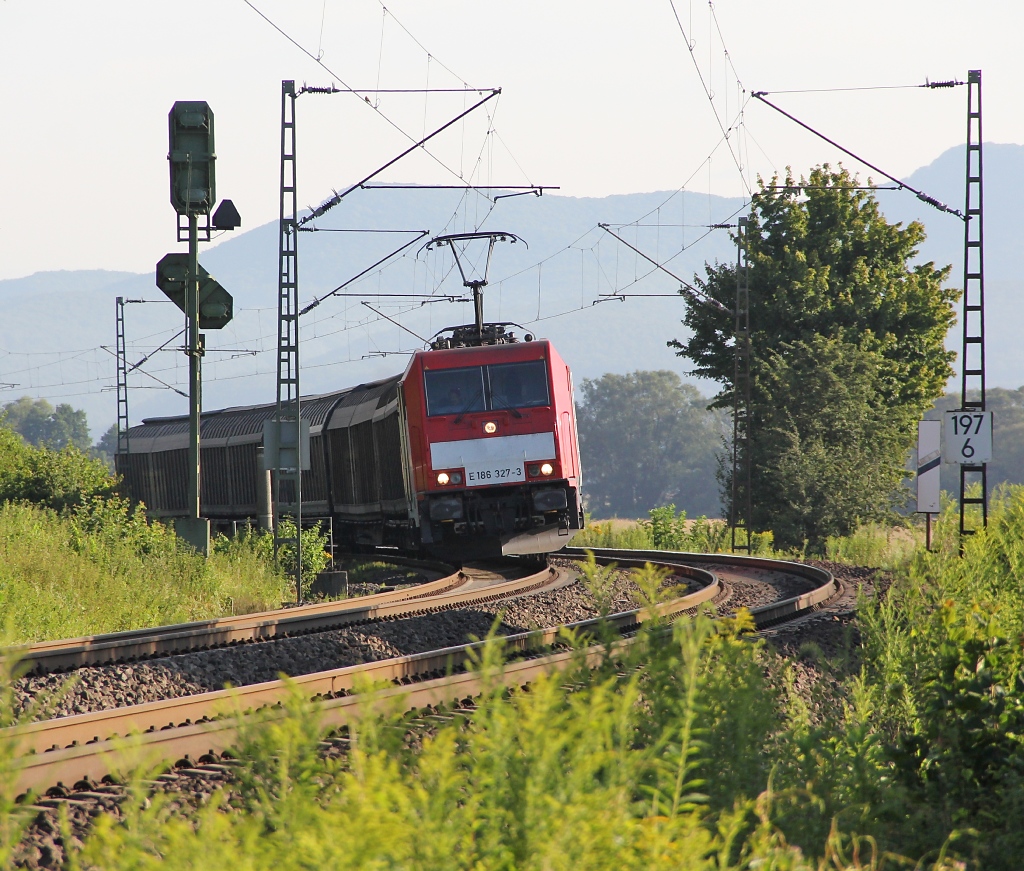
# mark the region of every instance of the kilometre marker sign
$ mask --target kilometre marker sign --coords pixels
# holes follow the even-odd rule
[[[979,465],[989,462],[992,457],[992,413],[976,411],[957,411],[945,413],[945,447],[944,458],[947,463],[970,465]]]

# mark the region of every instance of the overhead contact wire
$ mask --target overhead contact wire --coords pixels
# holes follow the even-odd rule
[[[905,189],[911,192],[921,201],[943,212],[954,215],[962,220],[967,221],[966,216],[959,210],[946,205],[915,187],[890,174],[866,160],[814,128],[779,107],[765,98],[765,91],[754,91],[751,96],[759,100],[824,141],[888,179],[897,185],[899,189]]]

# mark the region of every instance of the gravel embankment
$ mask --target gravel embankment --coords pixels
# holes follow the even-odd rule
[[[71,674],[31,675],[14,682],[14,702],[19,714],[41,698],[53,697],[45,713],[35,712],[35,718],[66,716],[219,690],[226,685],[241,686],[277,679],[281,674],[295,676],[462,644],[474,637],[486,637],[504,607],[504,618],[496,630],[504,635],[598,616],[591,597],[578,581],[561,589],[497,603],[385,622],[365,624],[291,638],[166,657],[141,662],[84,667]],[[617,577],[612,596],[613,611],[636,608],[631,594],[636,586],[624,576]]]
[[[464,643],[471,636],[484,637],[502,610],[498,632],[506,634],[598,616],[593,599],[581,582],[560,589],[492,604],[391,622],[354,627],[273,642],[189,654],[139,663],[80,669],[74,676],[78,683],[56,705],[57,716],[219,689],[227,681],[237,685],[276,678],[280,672],[299,674]],[[120,815],[119,806],[126,792],[119,786],[82,784],[66,806],[70,831],[66,844],[61,833],[57,806],[39,813],[16,848],[16,866],[31,869],[58,869],[67,862],[66,848],[78,849],[97,813]],[[836,627],[848,625],[858,580],[869,583],[875,572],[823,564],[848,584],[841,601],[794,628],[783,626],[769,631],[770,642],[781,654],[794,657],[799,681],[821,679],[814,667],[799,657],[805,640],[813,640],[825,651],[836,641]],[[210,800],[218,790],[231,789],[231,765],[219,765],[206,772],[192,771],[164,775],[155,789],[168,794],[174,810],[187,814]],[[752,607],[802,592],[809,584],[768,574],[764,579],[732,579],[730,599],[722,603],[719,611],[731,614],[738,606]],[[16,686],[16,702],[23,708],[37,693],[56,690],[69,678],[65,675],[25,677]],[[625,571],[616,575],[610,596],[611,612],[635,609],[637,588]]]
[[[372,623],[273,641],[190,653],[140,662],[84,667],[69,675],[31,675],[14,682],[14,702],[19,714],[45,697],[52,699],[44,711],[33,712],[36,719],[65,716],[193,695],[232,686],[242,686],[277,679],[281,674],[295,676],[462,644],[488,635],[502,611],[504,617],[495,630],[502,635],[598,617],[599,612],[590,593],[579,580],[560,589],[479,606],[379,623]],[[732,596],[721,605],[723,613],[775,600],[789,592],[792,580],[773,577],[756,581],[732,581]],[[625,570],[616,574],[610,594],[610,613],[635,609],[638,589]]]
[[[859,630],[856,618],[856,604],[861,591],[867,598],[884,597],[893,580],[890,574],[879,570],[808,559],[808,564],[828,569],[841,585],[841,594],[822,609],[791,623],[784,623],[765,632],[770,648],[782,658],[792,673],[793,688],[807,704],[813,718],[820,721],[829,711],[839,710],[846,698],[845,679],[859,672],[862,663]]]

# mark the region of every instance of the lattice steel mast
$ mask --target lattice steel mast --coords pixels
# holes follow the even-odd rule
[[[961,409],[967,411],[986,411],[986,403],[984,287],[983,194],[981,70],[971,70],[968,74],[968,99],[966,167],[963,306],[962,311]],[[982,525],[987,527],[987,467],[985,463],[976,465],[960,464],[960,487],[959,512],[961,536],[975,532],[975,528],[968,528],[966,510],[968,505],[981,505]],[[967,496],[971,484],[980,484],[980,496]]]
[[[273,516],[275,555],[282,545],[290,545],[295,555],[296,601],[302,602],[301,565],[302,486],[301,413],[299,371],[297,215],[295,102],[296,96],[294,80],[282,81],[282,98],[278,312],[277,392],[275,416],[278,445],[274,482]],[[283,536],[281,517],[286,514],[294,517],[294,532]]]
[[[749,554],[752,550],[752,518],[750,420],[751,386],[751,344],[749,314],[748,218],[739,216],[737,224],[737,283],[735,309],[733,407],[733,432],[730,519],[732,551],[744,550]],[[738,535],[739,529],[744,530],[743,542]]]
[[[117,443],[116,454],[126,454],[130,453],[128,435],[129,423],[127,377],[126,344],[124,313],[125,299],[119,296],[116,300],[116,384],[117,406]]]

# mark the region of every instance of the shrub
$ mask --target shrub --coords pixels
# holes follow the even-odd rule
[[[83,504],[94,497],[111,495],[116,491],[117,479],[111,476],[103,461],[90,458],[72,445],[59,451],[28,445],[11,430],[0,428],[0,500],[23,500],[59,510]]]
[[[329,540],[327,532],[322,529],[322,524],[318,522],[312,526],[303,528],[300,539],[302,556],[302,594],[304,600],[309,597],[312,585],[316,578],[329,564],[331,556],[327,549]],[[255,534],[246,531],[247,539],[265,561],[274,562],[274,535],[270,532]],[[282,542],[278,550],[278,559],[281,569],[289,578],[294,579],[296,566],[296,554],[293,544]],[[284,518],[280,523],[280,533],[283,538],[295,537],[295,521]]]
[[[16,641],[33,641],[131,629],[202,619],[280,606],[287,582],[268,559],[243,541],[227,548],[218,541],[210,558],[205,559],[180,542],[170,529],[159,522],[147,522],[141,508],[133,508],[124,500],[94,498],[61,514],[51,509],[25,503],[10,502],[0,505],[0,605]]]

